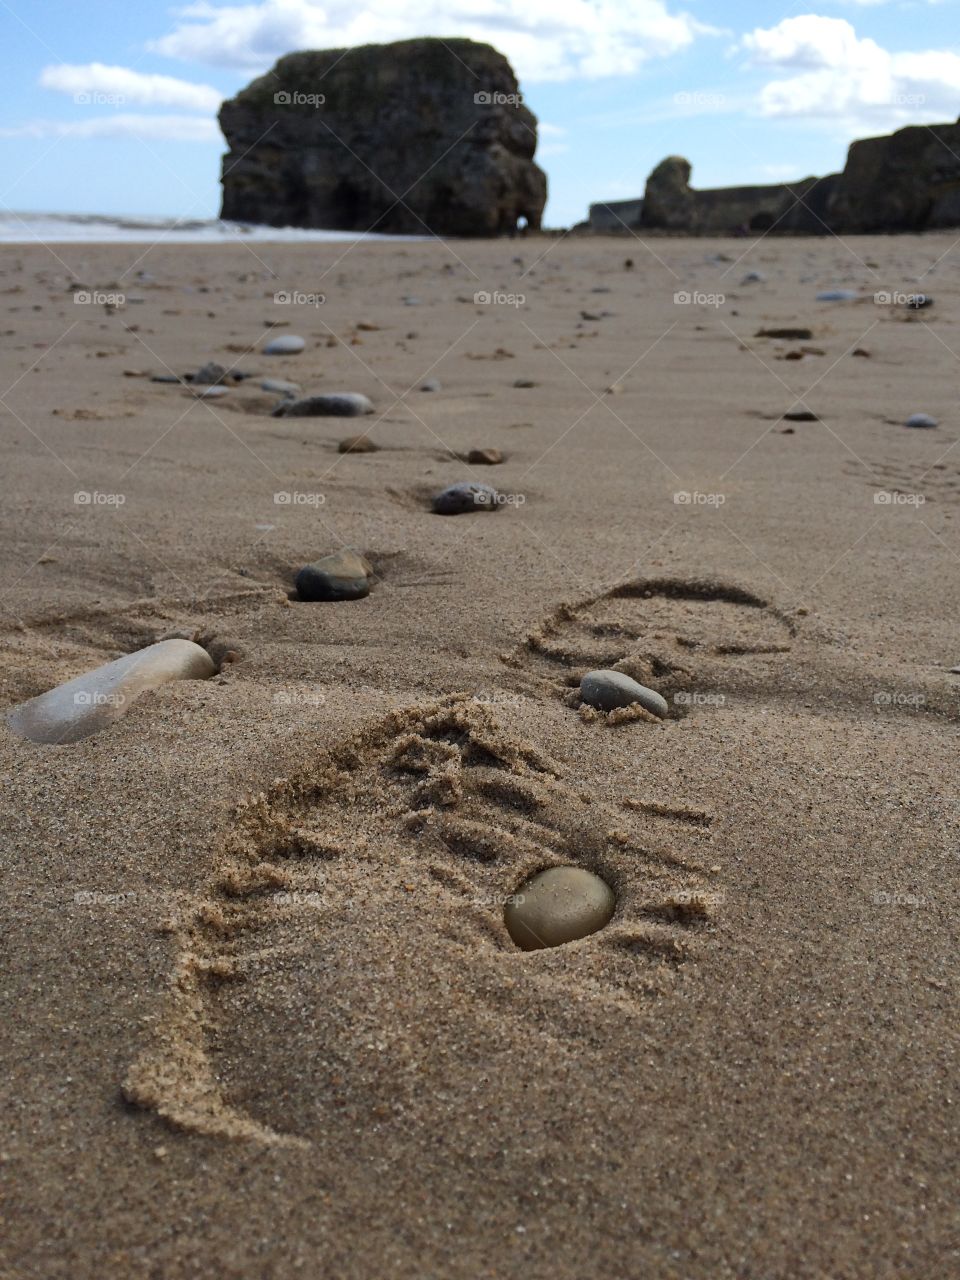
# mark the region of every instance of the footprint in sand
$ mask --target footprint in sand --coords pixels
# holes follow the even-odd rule
[[[512,653],[503,656],[507,665],[529,671],[563,689],[577,687],[587,670],[613,668],[658,691],[668,700],[672,718],[684,714],[704,699],[735,689],[738,694],[757,693],[776,676],[777,666],[791,649],[796,627],[787,615],[746,589],[716,581],[667,578],[632,580],[573,605],[561,605]]]
[[[510,709],[458,695],[396,711],[242,806],[215,859],[209,888],[173,928],[177,941],[176,969],[154,1033],[124,1083],[127,1098],[183,1128],[216,1135],[298,1144],[318,1138],[347,1099],[339,1085],[350,1079],[349,1106],[365,1099],[373,1112],[424,1096],[425,1073],[442,1069],[442,1045],[452,1037],[501,1035],[505,1023],[523,1021],[522,1036],[575,1040],[591,1005],[626,1017],[677,981],[707,932],[719,895],[709,867],[710,814],[629,800],[614,807],[600,802],[517,732]],[[577,941],[531,952],[518,948],[504,925],[505,907],[534,873],[558,866],[581,866],[605,880],[617,898],[607,927]]]

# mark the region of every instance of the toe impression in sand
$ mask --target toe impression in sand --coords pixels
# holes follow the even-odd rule
[[[48,744],[71,743],[101,731],[124,714],[141,693],[173,680],[207,678],[217,673],[217,666],[207,651],[189,640],[168,639],[127,655],[54,688],[14,708],[7,716],[7,724],[13,732],[34,742]]]
[[[616,897],[609,885],[594,873],[580,867],[567,866],[550,868],[536,874],[523,884],[506,906],[504,917],[506,927],[512,939],[521,950],[529,951],[557,946],[585,937],[603,928],[610,921],[616,906]]]

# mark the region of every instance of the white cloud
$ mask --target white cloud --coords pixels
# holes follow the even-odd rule
[[[897,53],[885,49],[871,39],[858,37],[853,26],[845,20],[809,14],[786,19],[770,29],[759,28],[743,38],[742,45],[756,66],[783,69],[800,73],[769,81],[759,93],[759,109],[765,117],[825,119],[847,133],[893,128],[906,124],[955,119],[960,111],[960,55],[936,51]]]
[[[42,70],[39,82],[42,87],[92,99],[101,95],[112,100],[108,105],[129,103],[152,106],[168,106],[191,111],[216,111],[223,97],[219,91],[208,85],[192,83],[168,76],[141,73],[124,67],[107,65],[97,62],[83,65],[61,64],[47,66]]]
[[[0,128],[0,137],[23,137],[124,138],[137,138],[160,141],[165,140],[193,142],[223,142],[216,121],[212,118],[198,116],[125,114],[118,114],[105,117],[99,116],[84,120],[59,121],[37,120],[15,127]]]
[[[261,0],[255,3],[216,6],[201,0],[178,11],[174,31],[150,44],[151,49],[174,58],[253,70],[265,70],[280,56],[295,50],[332,48],[422,36],[439,32],[493,44],[507,56],[520,78],[531,81],[562,80],[576,76],[595,77],[634,73],[648,58],[672,55],[690,46],[697,35],[717,32],[684,12],[671,13],[665,0],[528,0],[521,9],[514,0],[410,0],[401,7],[395,0],[375,0],[361,7],[353,0]]]

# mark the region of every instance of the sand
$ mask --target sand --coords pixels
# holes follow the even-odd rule
[[[952,235],[835,241],[528,238],[511,242],[215,247],[78,246],[6,248],[0,266],[4,369],[0,422],[5,478],[0,544],[3,707],[176,632],[244,653],[218,675],[150,690],[102,733],[65,746],[34,745],[3,730],[3,1214],[0,1274],[13,1277],[445,1277],[920,1280],[960,1274],[956,1193],[958,789],[958,558],[960,285]],[[503,906],[530,874],[558,865],[583,865],[613,887],[618,905],[607,927],[567,946],[523,953],[505,932]],[[131,374],[187,372],[209,361],[299,383],[307,393],[361,392],[377,409],[361,421],[271,418],[275,398],[251,380],[213,401]],[[374,565],[372,594],[360,601],[308,605],[288,598],[297,569],[347,545]],[[613,665],[665,696],[669,718],[577,708],[579,677]],[[510,502],[469,516],[433,516],[431,496],[462,480],[493,484]],[[921,272],[933,309],[813,301],[819,288],[916,291]],[[276,321],[308,341],[298,357],[259,354]],[[118,311],[71,301],[70,282],[129,297]],[[754,338],[758,328],[811,327],[810,342]],[[486,447],[503,451],[502,466],[470,466],[456,457]],[[273,303],[278,289],[326,295],[322,305]],[[359,425],[381,451],[338,454]],[[725,295],[722,304],[674,302],[680,291]],[[935,431],[900,426],[914,411],[940,419]],[[821,420],[785,423],[799,402]],[[474,304],[479,290],[526,300]]]

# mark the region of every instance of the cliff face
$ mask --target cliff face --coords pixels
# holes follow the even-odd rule
[[[463,39],[421,39],[348,49],[294,53],[279,60],[274,69],[222,104],[219,119],[230,150],[223,160],[222,218],[270,225],[414,234],[489,235],[514,229],[520,217],[538,229],[546,199],[546,177],[533,160],[536,144],[536,119],[520,100],[516,79],[506,59],[490,46]]]
[[[614,230],[623,225],[691,234],[724,235],[746,227],[751,231],[814,234],[841,234],[913,231],[960,226],[960,123],[923,127],[908,127],[891,135],[857,141],[850,146],[844,172],[780,185],[697,190],[689,185],[691,166],[683,157],[668,157],[649,174],[643,199],[591,206],[590,225],[596,231]]]

